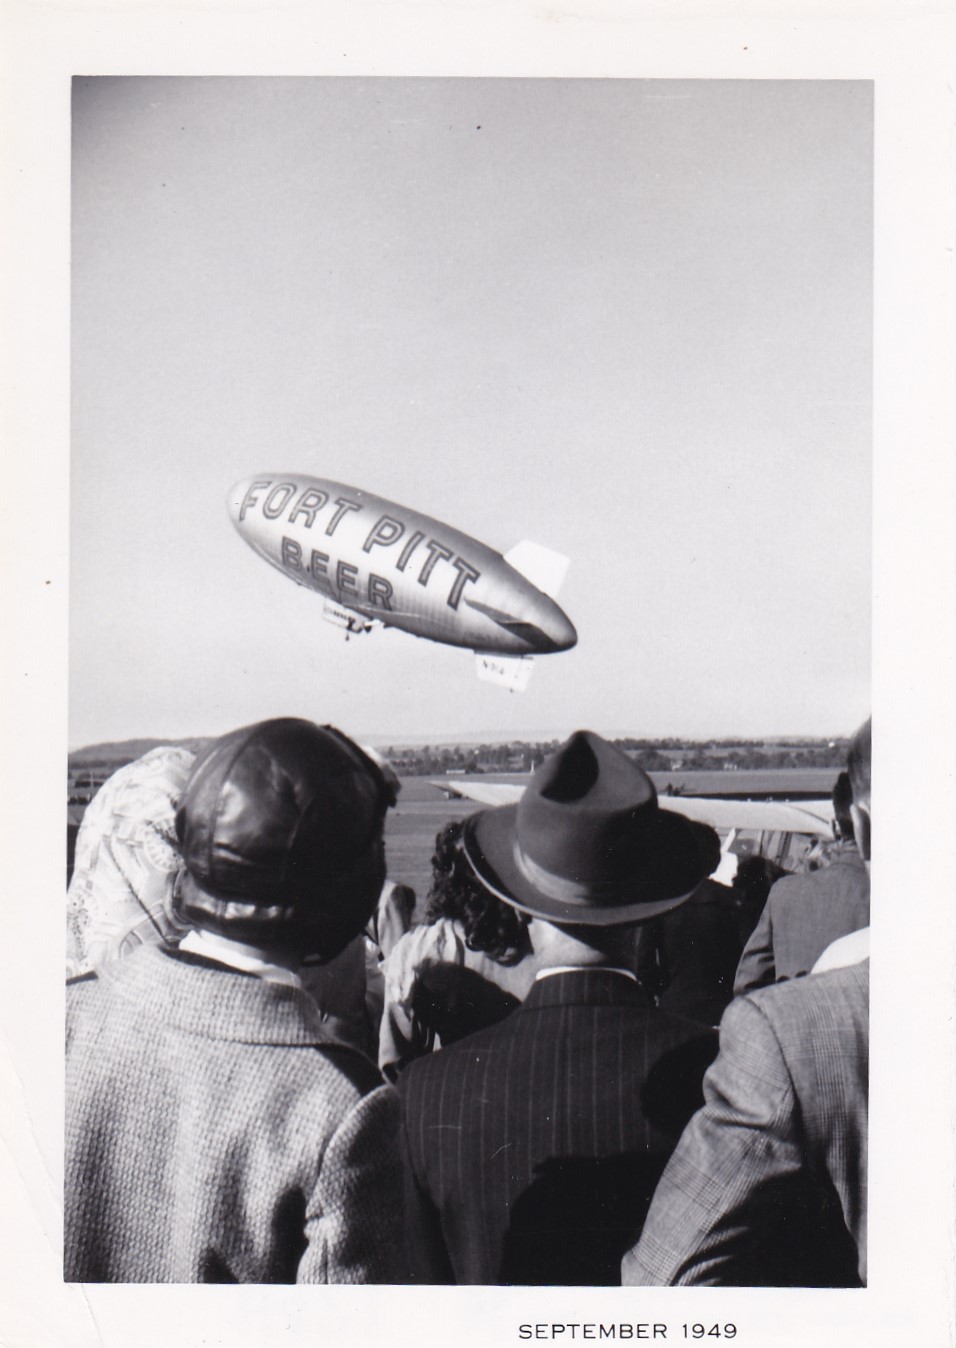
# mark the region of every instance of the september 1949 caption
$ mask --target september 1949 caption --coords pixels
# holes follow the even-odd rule
[[[737,1334],[737,1327],[733,1322],[708,1324],[699,1322],[670,1325],[664,1323],[608,1322],[541,1322],[537,1323],[523,1323],[518,1326],[518,1338],[524,1340],[534,1339],[563,1340],[570,1339],[627,1341],[632,1340],[672,1340],[734,1339]]]

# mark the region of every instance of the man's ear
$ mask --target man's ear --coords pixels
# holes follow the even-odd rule
[[[871,817],[868,805],[854,803],[850,805],[851,816],[853,821],[854,835],[860,855],[868,863],[870,859],[871,833]]]

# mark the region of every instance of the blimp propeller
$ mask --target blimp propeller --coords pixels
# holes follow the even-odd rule
[[[325,618],[344,629],[347,636],[383,625],[447,645],[469,648],[475,652],[479,677],[519,690],[527,686],[535,656],[568,650],[577,643],[576,629],[554,599],[568,567],[568,559],[538,544],[523,540],[504,555],[444,522],[358,488],[299,473],[266,473],[244,479],[231,490],[228,501],[231,518],[240,535],[261,558],[298,584],[323,596]]]

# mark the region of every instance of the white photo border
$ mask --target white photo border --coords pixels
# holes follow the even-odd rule
[[[953,1302],[953,909],[941,845],[953,818],[951,667],[954,557],[954,122],[952,9],[908,3],[785,6],[742,1],[731,16],[683,3],[554,6],[420,3],[249,6],[214,2],[185,5],[10,4],[2,14],[4,230],[5,471],[3,712],[7,758],[3,812],[5,875],[2,1085],[4,1215],[0,1228],[0,1338],[20,1348],[48,1345],[229,1345],[511,1345],[526,1341],[525,1325],[666,1324],[668,1343],[684,1342],[682,1325],[735,1323],[740,1348],[855,1348],[908,1342],[931,1348],[951,1342]],[[66,750],[69,498],[69,214],[71,77],[98,74],[460,75],[873,80],[875,93],[876,189],[874,656],[877,845],[874,888],[870,1284],[865,1290],[353,1288],[79,1287],[62,1283],[62,883]]]

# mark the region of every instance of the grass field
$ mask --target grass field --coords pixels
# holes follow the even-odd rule
[[[479,806],[473,802],[446,799],[424,778],[408,778],[403,780],[398,806],[389,813],[386,824],[386,852],[389,878],[410,885],[415,891],[418,901],[416,916],[421,916],[431,876],[431,859],[436,834],[447,823],[464,818]]]
[[[389,813],[386,826],[387,869],[392,880],[410,885],[418,897],[417,915],[421,915],[431,876],[431,859],[436,834],[445,824],[465,817],[479,807],[475,802],[447,799],[424,777],[404,778],[398,806]],[[756,798],[772,793],[816,794],[821,797],[828,796],[836,770],[782,769],[758,771],[653,774],[659,791],[668,785],[698,794],[751,794]],[[68,826],[68,865],[72,858],[72,848],[84,806],[70,806]],[[515,782],[527,784],[528,776],[502,774],[480,778],[482,782]]]

